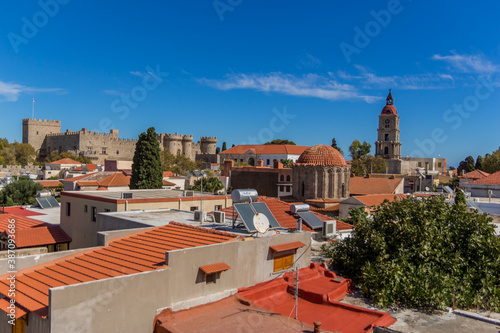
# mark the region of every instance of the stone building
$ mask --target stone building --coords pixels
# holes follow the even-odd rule
[[[66,130],[66,132],[61,132],[61,121],[34,119],[23,119],[23,143],[28,143],[43,157],[50,155],[50,153],[56,150],[60,152],[68,151],[77,156],[85,156],[91,159],[93,163],[97,163],[104,164],[105,159],[122,160],[132,160],[135,151],[135,147],[137,140],[119,138],[119,131],[115,129],[111,129],[109,134],[89,131],[85,128],[79,131]],[[192,135],[185,135],[162,133],[157,135],[161,150],[167,149],[174,155],[184,155],[193,160],[200,160],[211,163],[217,162],[216,147],[217,141],[217,137],[202,137],[198,143],[194,144]]]
[[[293,196],[302,201],[308,199],[320,199],[325,198],[337,200],[342,200],[349,197],[349,192],[351,168],[345,161],[341,154],[335,149],[327,145],[317,145],[309,148],[304,151],[292,168],[293,175],[292,179],[293,183]]]

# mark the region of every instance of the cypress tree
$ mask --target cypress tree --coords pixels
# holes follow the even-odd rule
[[[147,133],[141,133],[138,139],[133,159],[132,174],[130,185],[130,189],[161,189],[163,184],[163,174],[160,155],[160,150],[156,132],[154,127],[150,127],[147,131]]]
[[[223,142],[222,147],[222,151],[228,150],[227,149],[226,142]]]

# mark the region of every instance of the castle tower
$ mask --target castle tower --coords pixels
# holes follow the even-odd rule
[[[175,155],[181,155],[182,153],[182,139],[181,135],[177,134],[172,134],[166,133],[165,136],[166,143],[165,148],[167,148],[169,152]]]
[[[23,121],[23,127],[22,142],[30,144],[41,156],[46,156],[46,135],[54,133],[61,133],[61,122],[59,121],[24,118]]]
[[[201,137],[200,140],[200,146],[201,154],[215,154],[216,152],[217,137]]]
[[[399,118],[396,107],[394,105],[394,100],[392,96],[391,89],[386,99],[386,105],[379,116],[378,139],[375,144],[376,150],[375,156],[379,156],[388,159],[401,159],[401,145],[400,141]]]
[[[192,151],[193,136],[191,135],[183,135],[182,138],[182,146],[183,154],[189,158],[192,159],[194,159]]]

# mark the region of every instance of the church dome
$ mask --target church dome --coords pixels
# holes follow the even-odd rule
[[[321,144],[310,147],[304,151],[296,162],[296,164],[311,165],[337,166],[342,166],[347,165],[343,157],[339,151],[328,145]]]

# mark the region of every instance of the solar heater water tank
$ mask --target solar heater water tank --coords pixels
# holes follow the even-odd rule
[[[232,201],[235,203],[251,201],[256,201],[258,197],[258,192],[254,189],[240,189],[236,190],[233,190],[231,194]]]
[[[307,204],[294,204],[290,206],[290,210],[292,213],[305,212],[310,210],[310,206]]]

